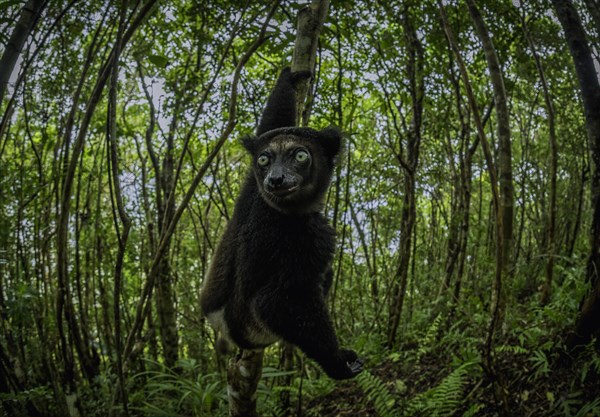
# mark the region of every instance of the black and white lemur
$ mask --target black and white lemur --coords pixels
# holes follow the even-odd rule
[[[282,339],[297,346],[320,365],[329,376],[336,379],[351,378],[362,371],[363,362],[354,351],[340,348],[325,301],[332,280],[331,265],[335,247],[335,233],[321,212],[324,196],[328,188],[342,139],[340,132],[333,128],[318,130],[296,127],[296,83],[311,76],[309,72],[293,72],[287,67],[281,73],[270,95],[255,136],[247,136],[241,141],[252,157],[252,168],[241,190],[232,216],[213,257],[201,294],[201,308],[211,324],[221,333],[222,343],[232,342],[242,349],[260,349]]]

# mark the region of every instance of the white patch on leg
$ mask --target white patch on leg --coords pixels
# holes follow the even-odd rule
[[[222,337],[229,343],[233,344],[227,324],[224,316],[225,312],[224,313],[224,308],[219,309],[221,310],[217,310],[208,314],[207,318],[211,325],[220,335]]]
[[[272,344],[280,340],[280,337],[271,332],[260,320],[256,310],[256,300],[253,301],[250,306],[251,316],[250,324],[247,328],[247,337],[250,342],[255,345],[262,346],[267,346]],[[261,348],[256,350],[263,349]]]

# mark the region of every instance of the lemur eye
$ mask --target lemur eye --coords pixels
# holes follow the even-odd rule
[[[257,161],[257,162],[259,166],[263,167],[269,164],[269,157],[266,155],[260,155]]]
[[[298,162],[304,162],[308,160],[309,156],[309,154],[305,151],[301,150],[296,153],[295,158]]]

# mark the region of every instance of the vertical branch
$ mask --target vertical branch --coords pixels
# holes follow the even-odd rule
[[[587,263],[586,281],[590,283],[590,291],[582,301],[580,313],[575,326],[575,333],[569,337],[567,344],[572,348],[586,343],[594,336],[600,335],[600,321],[598,317],[600,313],[600,149],[600,86],[592,52],[589,45],[584,28],[576,8],[570,0],[551,0],[562,27],[574,62],[583,101],[587,134],[591,153],[592,165],[591,183],[592,217],[591,227],[589,236],[590,252]]]
[[[557,212],[556,195],[557,177],[558,154],[555,123],[555,115],[552,97],[550,93],[543,66],[527,25],[526,18],[522,16],[521,23],[525,38],[532,53],[542,87],[547,112],[551,158],[550,171],[550,201],[548,209],[547,240],[547,248],[546,279],[542,288],[541,299],[542,304],[547,304],[550,298],[553,277],[554,264],[555,240],[556,216]]]
[[[320,32],[326,18],[329,6],[329,0],[313,0],[310,4],[301,9],[298,14],[297,32],[291,68],[293,72],[300,71],[310,71],[314,74],[316,62],[316,54]],[[297,96],[297,115],[296,119],[300,125],[305,126],[308,124],[309,112],[305,105],[306,99],[308,95],[310,85],[309,80],[303,80],[297,84],[296,88]]]
[[[229,406],[229,415],[233,417],[253,417],[257,416],[256,407],[257,396],[256,391],[259,381],[262,375],[262,363],[264,354],[264,350],[256,351],[244,350],[235,358],[230,361],[227,371],[227,377],[228,385],[227,389]]]
[[[0,59],[0,104],[2,103],[7,86],[15,65],[28,37],[38,20],[39,16],[43,9],[46,3],[44,0],[28,0],[21,12],[21,15],[15,27]]]
[[[401,240],[399,251],[399,259],[394,278],[388,324],[387,345],[390,349],[395,343],[403,309],[407,287],[409,271],[411,263],[412,241],[416,224],[416,171],[418,167],[420,150],[424,92],[424,49],[411,18],[409,7],[404,7],[401,19],[407,55],[405,69],[409,79],[408,90],[410,97],[410,111],[411,117],[410,124],[405,124],[403,113],[385,89],[386,101],[394,119],[393,125],[397,135],[400,149],[396,156],[399,164],[404,171],[403,186],[403,200],[400,229]],[[402,129],[398,124],[394,115],[395,106],[402,120]],[[403,137],[407,138],[405,152],[402,142]],[[388,14],[392,15],[393,10],[388,9]]]
[[[491,318],[483,351],[483,367],[488,376],[494,383],[494,393],[496,397],[496,401],[500,404],[505,415],[510,415],[508,411],[506,397],[502,382],[495,369],[493,357],[493,341],[496,330],[499,325],[500,311],[500,295],[502,288],[502,271],[503,259],[502,252],[503,246],[501,241],[502,237],[502,207],[500,203],[496,170],[489,142],[485,133],[478,106],[471,85],[467,69],[449,24],[442,0],[437,0],[443,28],[450,46],[457,60],[461,76],[483,151],[491,184],[493,210],[495,217],[495,231],[497,240],[496,247],[496,266],[491,305]]]
[[[513,190],[512,157],[509,116],[505,86],[501,68],[494,44],[486,26],[474,0],[467,0],[468,8],[477,34],[482,43],[489,71],[494,94],[494,101],[497,118],[498,150],[498,177],[500,213],[502,220],[502,226],[497,244],[502,245],[502,272],[505,277],[510,277],[511,271],[513,236]],[[499,290],[499,304],[500,324],[504,313],[504,298],[503,291]]]
[[[117,148],[117,126],[116,119],[117,91],[119,71],[118,67],[122,48],[122,38],[124,33],[127,5],[124,1],[121,6],[117,33],[111,70],[108,101],[109,110],[107,116],[107,139],[109,143],[108,150],[109,156],[108,160],[110,168],[108,177],[112,177],[112,182],[119,220],[123,230],[119,233],[117,221],[115,225],[118,239],[118,249],[115,267],[113,299],[114,329],[114,335],[116,355],[116,368],[119,381],[114,398],[118,392],[122,400],[124,415],[128,415],[127,397],[124,380],[123,369],[121,322],[120,311],[121,305],[120,301],[122,289],[122,273],[127,242],[131,225],[131,220],[124,208]],[[110,416],[115,411],[112,406]]]

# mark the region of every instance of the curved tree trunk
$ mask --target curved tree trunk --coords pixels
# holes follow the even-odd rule
[[[501,374],[497,372],[494,361],[493,350],[494,336],[501,323],[501,298],[504,267],[504,258],[502,251],[504,246],[502,242],[503,236],[503,215],[497,173],[490,145],[484,130],[483,124],[467,70],[453,33],[449,25],[442,0],[437,0],[442,22],[447,39],[456,58],[472,112],[486,162],[491,185],[493,212],[495,223],[494,228],[496,240],[495,258],[496,262],[491,301],[491,317],[483,350],[483,367],[488,377],[492,381],[494,388],[494,394],[496,401],[501,408],[502,414],[506,416],[510,415],[504,382]]]
[[[406,156],[401,154],[397,155],[398,161],[404,172],[403,191],[403,201],[400,230],[401,239],[399,251],[399,261],[394,280],[387,335],[387,345],[390,349],[395,344],[401,317],[406,292],[416,218],[416,172],[419,162],[424,92],[425,85],[423,72],[424,60],[424,49],[417,35],[417,31],[412,22],[408,8],[406,8],[401,19],[404,31],[407,54],[406,72],[409,78],[409,93],[411,97],[411,104],[412,118],[408,132],[397,131],[398,137],[406,136]]]
[[[313,0],[311,4],[301,9],[298,14],[297,33],[291,67],[293,72],[300,71],[310,71],[314,73],[316,62],[316,55],[319,37],[321,29],[325,21],[329,7],[329,0]],[[298,115],[296,119],[299,126],[307,126],[310,115],[310,101],[308,101],[310,84],[309,80],[305,80],[297,84],[297,109]]]
[[[125,208],[121,183],[117,139],[117,96],[119,72],[119,65],[122,49],[122,38],[125,26],[126,7],[121,4],[114,56],[111,66],[110,84],[108,96],[109,100],[109,109],[107,127],[107,136],[109,147],[108,165],[110,169],[109,176],[112,180],[114,199],[113,205],[116,204],[119,222],[122,224],[119,230],[116,213],[114,223],[118,239],[118,250],[116,260],[114,278],[113,303],[114,331],[116,358],[116,370],[119,382],[112,399],[120,398],[122,402],[123,416],[128,417],[129,413],[126,386],[123,371],[121,318],[121,299],[123,288],[123,270],[127,245],[132,222]],[[114,415],[115,407],[111,407],[110,416]]]
[[[482,44],[489,70],[494,93],[494,101],[497,119],[498,145],[498,157],[497,161],[500,211],[502,219],[501,237],[497,237],[497,244],[502,245],[502,263],[501,268],[504,281],[510,277],[512,268],[513,226],[513,203],[514,199],[512,165],[512,157],[509,114],[506,92],[501,68],[495,47],[486,26],[474,0],[467,0],[468,8],[477,34]],[[498,324],[501,325],[504,312],[505,297],[502,290],[499,294],[500,315]]]
[[[177,315],[175,303],[175,290],[170,255],[170,239],[159,262],[157,282],[157,290],[155,294],[157,315],[159,324],[159,332],[165,363],[168,367],[174,367],[178,359],[178,353],[179,347],[177,325]],[[158,220],[158,229],[163,234],[168,225],[172,222],[175,211],[175,200],[173,196],[175,192],[174,155],[174,139],[178,118],[175,113],[172,120],[166,140],[166,148],[160,171],[156,171],[158,181],[161,192],[157,194]]]
[[[525,36],[532,53],[542,86],[548,119],[549,136],[551,157],[550,174],[550,187],[549,194],[550,202],[548,210],[548,217],[546,229],[547,237],[547,249],[546,278],[542,287],[541,300],[541,304],[547,304],[550,299],[553,278],[554,266],[554,254],[556,250],[555,237],[557,207],[556,200],[557,173],[558,157],[555,123],[555,113],[552,99],[546,79],[545,72],[540,58],[530,34],[527,24],[526,19],[522,18],[522,23]]]
[[[34,27],[45,4],[45,0],[28,0],[21,12],[20,18],[13,31],[0,60],[0,104],[1,104],[5,94],[7,86],[19,56],[28,37]]]
[[[581,20],[571,0],[552,0],[557,15],[563,28],[572,56],[580,85],[586,121],[586,127],[592,159],[591,191],[592,211],[592,221],[589,238],[590,242],[590,253],[587,264],[586,281],[590,283],[590,291],[582,302],[579,316],[576,322],[575,331],[567,340],[567,344],[572,347],[587,343],[595,336],[600,335],[600,280],[600,130],[600,86],[592,55]]]

